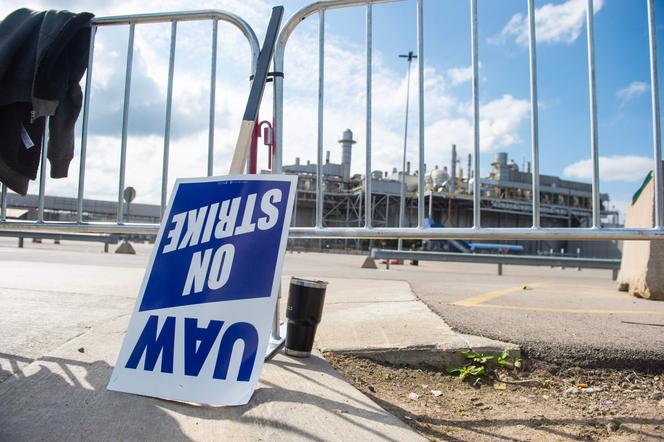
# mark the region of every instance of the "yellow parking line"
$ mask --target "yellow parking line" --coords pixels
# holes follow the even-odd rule
[[[563,308],[534,307],[522,306],[501,305],[489,304],[474,304],[470,305],[456,303],[452,305],[460,305],[485,308],[501,309],[525,311],[561,313],[597,314],[605,314],[609,315],[614,314],[618,315],[622,314],[627,315],[664,315],[664,311],[659,310],[621,310],[599,309],[585,309]]]
[[[532,284],[527,284],[508,288],[489,292],[469,298],[459,301],[452,303],[452,305],[463,306],[477,306],[486,302],[493,299],[507,295],[513,293],[523,291],[524,287],[539,287],[543,285],[543,283],[530,283]]]

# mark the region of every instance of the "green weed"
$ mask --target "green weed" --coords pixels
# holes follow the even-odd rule
[[[449,366],[445,369],[448,374],[457,375],[462,381],[469,380],[475,380],[479,378],[485,378],[494,377],[495,368],[499,368],[517,370],[522,368],[522,362],[521,358],[516,357],[507,350],[504,350],[496,356],[478,353],[471,349],[461,353],[468,362],[460,367],[453,366]]]

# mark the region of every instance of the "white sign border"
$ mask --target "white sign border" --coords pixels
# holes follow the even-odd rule
[[[171,210],[173,203],[181,184],[194,183],[219,182],[274,181],[289,182],[290,186],[280,240],[278,253],[269,300],[272,306],[271,310],[274,311],[281,284],[282,269],[291,221],[298,179],[297,175],[276,174],[254,175],[245,175],[233,174],[205,177],[179,178],[175,181],[150,257],[129,323],[129,327],[140,308],[160,245],[171,215]],[[190,402],[209,405],[245,405],[253,395],[255,388],[254,384],[248,383],[247,387],[252,387],[246,396],[246,401],[230,401],[222,403],[205,403],[191,400],[182,395],[160,396],[149,394],[144,391],[130,391],[126,388],[120,388],[113,384],[116,377],[116,371],[127,342],[125,333],[120,351],[107,386],[108,390],[144,395],[163,399]],[[254,365],[254,369],[258,368],[262,371],[264,360],[270,341],[269,336],[264,345],[258,348]],[[274,319],[270,316],[270,330]],[[244,300],[236,300],[233,302],[241,302]],[[261,377],[259,372],[257,378]]]

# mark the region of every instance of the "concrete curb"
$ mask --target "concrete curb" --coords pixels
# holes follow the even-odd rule
[[[469,349],[488,354],[497,354],[506,349],[516,356],[520,356],[520,350],[517,345],[476,336],[460,334],[454,331],[435,313],[425,304],[416,297],[409,284],[403,281],[364,280],[356,279],[329,279],[329,283],[322,323],[319,327],[315,345],[318,351],[361,356],[386,364],[444,368],[450,365],[460,365],[467,362],[460,353]]]

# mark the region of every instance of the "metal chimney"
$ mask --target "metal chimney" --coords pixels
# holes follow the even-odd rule
[[[352,153],[352,145],[356,143],[353,139],[353,134],[350,129],[346,129],[343,133],[342,138],[338,141],[342,146],[342,162],[341,162],[343,173],[343,179],[347,181],[350,177],[350,173]]]
[[[469,181],[471,178],[472,158],[472,154],[468,154],[467,169],[467,180]]]
[[[450,193],[455,193],[456,189],[456,182],[457,160],[457,155],[456,146],[454,143],[452,146],[450,174]]]

